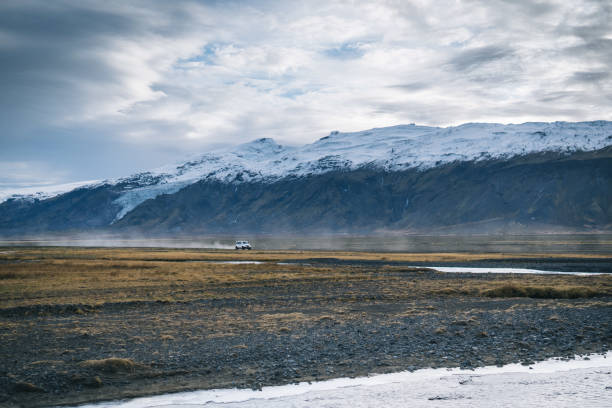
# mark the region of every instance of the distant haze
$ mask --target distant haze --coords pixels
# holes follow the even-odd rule
[[[178,160],[184,156],[268,136],[283,144],[296,145],[312,142],[333,130],[350,131],[408,123],[442,126],[471,122],[581,121],[612,118],[612,4],[608,1],[530,1],[522,0],[454,1],[320,1],[298,2],[242,1],[224,2],[187,0],[169,1],[3,0],[0,9],[0,189],[28,187],[121,176]]]
[[[62,233],[37,236],[32,236],[16,240],[0,236],[0,246],[68,246],[91,247],[132,247],[210,249],[234,249],[235,239],[249,239],[255,250],[329,250],[352,251],[409,252],[431,253],[448,252],[467,252],[536,253],[557,253],[610,254],[612,234],[602,234],[484,235],[431,236],[421,235],[391,234],[363,236],[346,234],[322,235],[230,235],[204,236],[173,238],[154,238],[140,234],[125,234],[75,233],[69,234]],[[574,271],[581,269],[575,265],[569,264],[561,270]],[[596,272],[601,271],[592,266],[582,268]],[[2,249],[4,254],[11,253],[11,249]],[[525,267],[536,267],[526,262]]]

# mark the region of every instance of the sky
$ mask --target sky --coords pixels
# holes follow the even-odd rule
[[[468,122],[574,121],[612,119],[612,2],[608,0],[515,0],[263,1],[175,1],[1,0],[0,5],[0,189],[119,177],[223,146],[237,144],[268,136],[283,144],[298,145],[312,142],[333,130],[352,131],[410,123],[448,127]]]

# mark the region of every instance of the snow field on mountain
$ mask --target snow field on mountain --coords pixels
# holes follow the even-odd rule
[[[129,185],[115,202],[120,208],[114,221],[120,219],[143,202],[163,194],[172,194],[189,185],[201,180],[213,180],[228,183],[259,182],[271,183],[286,177],[305,177],[335,170],[353,170],[366,166],[371,166],[387,171],[398,171],[411,168],[426,169],[452,162],[510,158],[516,156],[540,152],[558,152],[593,151],[612,145],[612,122],[599,121],[571,123],[567,122],[510,124],[470,123],[454,127],[443,128],[412,125],[403,125],[349,133],[342,133],[335,131],[311,144],[299,147],[279,145],[271,138],[260,139],[234,147],[214,150],[188,161],[166,166],[120,179],[102,182],[113,185]],[[44,199],[70,190],[50,188],[0,195],[2,201],[12,197]]]

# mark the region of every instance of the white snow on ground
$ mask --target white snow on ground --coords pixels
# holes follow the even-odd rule
[[[541,407],[612,407],[612,351],[604,355],[591,355],[586,359],[578,357],[574,360],[564,361],[553,359],[527,366],[512,364],[501,367],[489,366],[472,370],[448,369],[425,369],[412,372],[403,372],[350,379],[344,378],[312,383],[265,387],[261,391],[230,389],[188,392],[82,406],[89,408],[97,408],[202,407],[344,407],[351,408],[374,407]]]
[[[20,188],[4,188],[0,187],[0,203],[9,199],[14,198],[39,199],[45,199],[65,193],[81,187],[92,186],[101,182],[98,180],[88,180],[90,181],[85,181],[53,185],[39,186]]]
[[[476,273],[480,274],[487,273],[512,274],[556,274],[567,275],[584,276],[601,275],[605,273],[589,272],[572,272],[546,271],[533,269],[515,268],[501,268],[479,267],[451,267],[429,266],[424,266],[427,268],[433,269],[439,272],[450,273]],[[271,262],[259,261],[203,261],[208,263],[223,264],[258,264],[269,263]],[[310,265],[308,264],[298,263],[276,262],[277,265]],[[420,268],[423,266],[409,266],[409,268]]]
[[[612,144],[612,121],[509,124],[468,123],[460,126],[444,128],[410,125],[403,125],[349,133],[333,132],[311,144],[299,147],[281,146],[269,137],[234,147],[215,150],[187,161],[167,166],[121,179],[106,181],[113,184],[129,183],[130,187],[115,201],[121,208],[116,217],[117,221],[145,200],[164,194],[172,194],[186,186],[201,180],[213,180],[229,183],[240,183],[248,181],[272,182],[284,177],[301,177],[341,169],[356,169],[367,165],[394,171],[410,168],[426,169],[454,161],[467,161],[509,157],[543,151],[566,152],[598,150]]]
[[[570,272],[546,271],[533,269],[515,268],[501,268],[479,267],[456,267],[434,266],[428,266],[428,268],[435,269],[436,271],[448,273],[490,273],[513,274],[561,274],[583,276],[600,275],[603,273],[587,272]]]

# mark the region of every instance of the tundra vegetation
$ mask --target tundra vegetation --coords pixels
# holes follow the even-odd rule
[[[200,388],[249,387],[440,366],[473,366],[519,362],[528,363],[545,358],[606,351],[612,343],[612,274],[590,276],[441,273],[426,267],[409,267],[410,262],[478,262],[486,260],[543,259],[612,263],[612,255],[568,254],[381,253],[317,251],[266,251],[76,248],[9,248],[0,249],[0,404],[9,406],[66,404]],[[226,261],[257,261],[262,263],[222,263]]]

